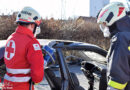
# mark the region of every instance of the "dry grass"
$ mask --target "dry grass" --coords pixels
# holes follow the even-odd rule
[[[38,35],[37,38],[52,39],[57,39],[72,40],[85,42],[95,44],[105,49],[108,49],[109,45],[109,42],[106,38],[105,40],[100,30],[99,29],[98,24],[96,24],[96,19],[94,18],[83,18],[81,17],[77,19],[61,20],[54,20],[53,18],[44,20],[46,19],[41,20],[44,22],[41,25],[41,30],[42,30],[41,34]],[[3,39],[7,39],[7,38],[10,34],[14,32],[17,25],[13,22],[15,22],[15,15],[11,15],[13,16],[1,16],[0,19],[0,37],[1,41]]]
[[[105,49],[108,49],[109,47],[109,39],[106,39],[104,38],[102,33],[99,28],[97,22],[96,24],[96,19],[92,18],[87,18],[89,19],[85,20],[81,18],[77,19],[73,20],[73,19],[61,21],[62,20],[56,20],[52,19],[48,20],[43,20],[43,24],[41,25],[42,31],[42,33],[38,35],[38,38],[56,39],[60,39],[69,40],[79,41],[95,44]]]

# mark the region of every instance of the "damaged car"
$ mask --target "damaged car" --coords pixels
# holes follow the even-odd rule
[[[99,46],[87,43],[73,41],[61,40],[51,40],[39,39],[40,45],[41,45],[44,56],[44,60],[45,59],[47,63],[47,68],[46,66],[44,70],[45,74],[45,77],[48,83],[51,90],[106,90],[107,85],[106,80],[106,67],[107,63],[105,58],[107,54],[107,51],[99,47]],[[4,65],[4,61],[3,59],[4,55],[4,51],[5,41],[0,41],[1,44],[2,42],[2,45],[0,45],[0,67]]]

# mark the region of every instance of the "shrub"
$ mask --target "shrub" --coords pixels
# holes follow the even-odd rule
[[[108,39],[105,39],[102,34],[100,30],[99,29],[97,22],[96,24],[96,19],[91,17],[80,17],[77,19],[60,20],[54,20],[53,18],[49,19],[43,19],[42,21],[43,23],[41,25],[41,34],[38,35],[37,38],[44,39],[56,39],[71,40],[85,42],[95,44],[105,49],[108,49],[109,45],[109,43]],[[0,39],[7,39],[8,36],[16,30],[14,29],[18,26],[14,23],[16,18],[15,14],[12,15],[8,16],[3,15],[1,16],[0,17]]]

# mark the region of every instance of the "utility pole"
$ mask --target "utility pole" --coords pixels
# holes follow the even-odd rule
[[[61,20],[65,19],[66,17],[66,0],[61,0]]]

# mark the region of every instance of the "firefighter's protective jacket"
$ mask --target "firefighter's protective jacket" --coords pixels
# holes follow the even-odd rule
[[[107,72],[108,78],[108,85],[117,89],[123,90],[122,89],[126,90],[130,90],[130,18],[127,16],[125,16],[125,17],[116,22],[117,29],[118,33],[117,33],[112,37],[111,42],[111,46],[109,50],[107,58],[108,58],[108,74]]]
[[[43,79],[44,71],[43,66],[44,64],[42,52],[39,42],[37,41],[32,32],[28,28],[19,25],[16,30],[7,40],[7,41],[5,49],[4,59],[6,66],[7,73],[6,73],[4,77],[4,81],[5,89],[10,88],[12,90],[29,90],[29,83],[28,83],[31,78],[34,83],[38,83],[42,81]]]

